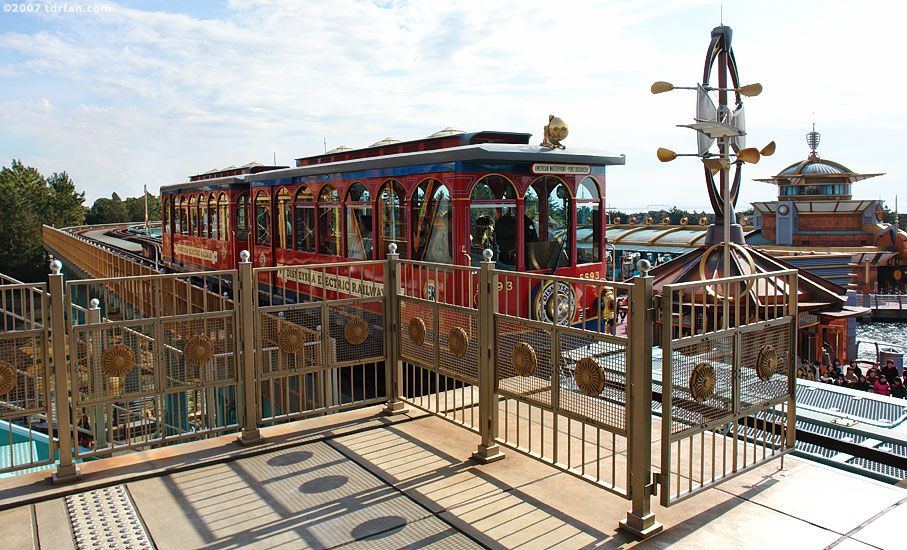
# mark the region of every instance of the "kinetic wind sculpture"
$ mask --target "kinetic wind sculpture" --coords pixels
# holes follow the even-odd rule
[[[773,141],[760,150],[745,147],[745,116],[743,97],[758,96],[762,90],[761,84],[740,85],[737,63],[731,46],[732,28],[722,25],[713,29],[705,61],[702,82],[696,86],[676,87],[669,83],[660,81],[652,84],[651,93],[657,94],[677,89],[695,90],[697,97],[695,124],[677,125],[697,130],[697,153],[679,154],[664,148],[658,148],[657,156],[660,161],[669,162],[680,156],[696,156],[702,160],[709,198],[715,215],[715,223],[709,229],[705,243],[711,245],[723,243],[743,244],[742,228],[736,224],[732,224],[742,176],[743,163],[757,163],[762,155],[768,156],[774,153],[775,145]],[[730,244],[725,246],[725,273],[729,273],[728,260]],[[711,80],[717,60],[717,86],[711,86]],[[734,167],[733,184],[729,184],[729,173],[732,163]],[[728,92],[734,92],[734,104],[728,104]],[[720,187],[715,185],[714,174],[719,174]],[[717,92],[717,107],[712,95]],[[729,76],[732,87],[728,87]],[[717,152],[712,148],[717,144]]]

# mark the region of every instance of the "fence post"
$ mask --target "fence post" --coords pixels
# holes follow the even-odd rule
[[[627,400],[628,418],[627,426],[629,486],[628,490],[632,505],[626,519],[620,522],[620,527],[638,537],[646,538],[660,532],[663,526],[655,521],[655,515],[651,511],[651,497],[656,493],[652,473],[651,433],[652,427],[652,352],[655,315],[652,295],[653,279],[648,273],[651,264],[646,260],[641,260],[636,264],[641,276],[634,278],[631,294],[628,346],[627,382],[629,387]],[[671,319],[664,320],[662,330],[670,330]]]
[[[403,380],[402,363],[399,358],[398,339],[400,327],[399,317],[398,294],[401,279],[399,257],[396,243],[390,243],[385,265],[384,290],[385,370],[385,382],[388,399],[384,412],[389,415],[399,414],[405,412],[402,387]]]
[[[257,411],[255,371],[255,335],[253,313],[256,297],[254,276],[249,252],[243,249],[240,253],[240,261],[238,271],[239,292],[234,291],[238,296],[235,307],[240,309],[240,317],[242,373],[241,382],[243,390],[243,415],[241,435],[236,439],[244,446],[262,442],[263,440],[257,425]]]
[[[498,407],[495,393],[494,334],[494,317],[497,295],[495,282],[493,255],[491,249],[484,249],[483,254],[484,261],[480,265],[478,281],[478,302],[477,307],[478,317],[477,321],[478,337],[479,427],[482,442],[472,456],[482,463],[494,462],[506,457],[496,442],[498,421]]]
[[[66,343],[67,332],[65,328],[66,315],[64,297],[64,283],[61,271],[62,263],[58,260],[53,260],[50,264],[51,273],[49,277],[53,360],[55,401],[56,409],[56,419],[59,457],[56,471],[52,475],[53,484],[81,479],[81,473],[73,462],[72,433],[72,425],[68,384],[67,378]],[[49,424],[50,437],[53,437],[52,420]]]
[[[788,387],[789,397],[787,405],[786,446],[791,449],[795,448],[796,442],[796,370],[798,366],[796,362],[798,354],[799,317],[798,304],[798,295],[799,271],[795,271],[790,277],[788,287],[788,315],[792,317],[790,341],[790,347],[788,371]],[[782,468],[784,454],[782,457]]]
[[[107,438],[108,426],[106,414],[106,407],[102,405],[96,405],[92,407],[91,427],[93,425],[93,432],[96,449],[106,448],[108,444]],[[89,308],[86,313],[86,324],[90,326],[99,324],[101,321],[101,311],[99,306],[100,302],[97,298],[92,298],[89,302]],[[91,331],[89,338],[89,352],[90,356],[100,352],[101,348],[101,334],[97,331]],[[96,387],[103,387],[105,377],[99,369],[94,369],[93,376],[93,382]]]

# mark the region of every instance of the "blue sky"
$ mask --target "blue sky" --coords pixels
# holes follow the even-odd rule
[[[901,67],[904,48],[900,24],[907,10],[899,2],[775,1],[753,2],[692,0],[596,2],[437,0],[408,1],[304,0],[201,2],[31,2],[30,13],[15,13],[0,3],[0,163],[18,158],[46,173],[67,170],[90,202],[115,190],[122,196],[132,196],[216,167],[277,159],[281,164],[340,145],[366,146],[382,138],[417,139],[449,125],[472,132],[480,129],[532,132],[537,140],[549,113],[563,117],[571,127],[565,145],[627,153],[627,166],[610,169],[607,190],[609,207],[628,209],[650,205],[705,206],[707,200],[699,163],[691,158],[660,165],[654,153],[660,145],[682,152],[694,150],[693,132],[674,125],[692,122],[694,97],[683,90],[652,97],[647,88],[655,79],[693,85],[700,76],[710,30],[718,24],[722,3],[725,23],[734,28],[734,46],[743,82],[762,82],[764,94],[746,101],[749,144],[778,143],[777,154],[745,169],[741,202],[773,199],[775,188],[751,179],[771,176],[808,153],[804,137],[814,118],[823,138],[818,152],[859,172],[883,172],[887,175],[856,184],[855,197],[893,200],[907,172],[907,156],[900,153],[907,125],[907,105],[899,98],[907,80]]]

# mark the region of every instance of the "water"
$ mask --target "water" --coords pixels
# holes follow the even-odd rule
[[[861,342],[858,346],[858,359],[876,361],[876,348],[872,343],[877,342],[883,347],[889,347],[882,344],[894,344],[900,352],[907,353],[907,323],[888,323],[874,322],[872,323],[856,323],[856,341]]]

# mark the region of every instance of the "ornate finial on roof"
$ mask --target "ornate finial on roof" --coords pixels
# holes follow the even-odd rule
[[[806,135],[807,142],[811,150],[809,157],[811,159],[818,158],[817,150],[820,140],[820,135],[815,129],[815,124],[813,121],[813,130]]]

